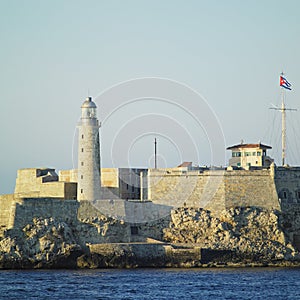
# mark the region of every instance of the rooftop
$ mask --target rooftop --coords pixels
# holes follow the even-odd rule
[[[192,166],[192,162],[184,162],[179,165],[176,167],[191,167]]]
[[[255,144],[246,144],[243,143],[235,145],[225,148],[228,150],[238,149],[245,148],[250,148],[254,149],[252,148],[267,149],[272,149],[272,147],[270,146],[259,143]]]

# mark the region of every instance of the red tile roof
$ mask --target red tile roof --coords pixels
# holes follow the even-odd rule
[[[184,162],[178,166],[176,167],[188,167],[192,166],[192,162]]]

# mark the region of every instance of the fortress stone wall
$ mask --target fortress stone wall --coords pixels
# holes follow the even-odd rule
[[[223,210],[239,206],[243,207],[250,206],[263,207],[261,208],[284,210],[300,206],[300,167],[275,167],[266,169],[255,169],[246,170],[238,169],[198,170],[166,169],[148,170],[147,182],[148,192],[151,201],[128,201],[121,199],[110,199],[95,201],[91,205],[84,202],[80,205],[73,200],[76,194],[76,182],[67,182],[57,181],[58,177],[53,169],[27,169],[19,170],[14,194],[0,196],[0,235],[6,229],[19,228],[28,223],[35,217],[49,218],[53,217],[63,221],[97,217],[98,213],[130,223],[143,230],[140,225],[146,222],[155,223],[169,215],[170,211],[173,207],[202,207],[217,215]]]
[[[227,208],[239,206],[257,206],[269,209],[280,209],[280,204],[278,198],[277,191],[274,179],[274,170],[270,169],[236,170],[216,170],[194,171],[184,171],[168,169],[162,170],[151,170],[148,174],[148,193],[154,203],[166,204],[170,206],[178,207],[182,206],[195,207],[202,207],[213,211],[214,212],[219,212]],[[300,180],[296,180],[298,185]],[[283,181],[282,185],[286,185]]]
[[[225,187],[225,207],[228,208],[239,206],[255,206],[264,208],[269,209],[280,209],[280,204],[279,202],[273,175],[271,169],[267,169],[253,170],[240,170],[226,171],[223,179]]]
[[[274,174],[277,193],[281,203],[282,207],[292,206],[296,206],[300,204],[300,167],[277,167]]]
[[[8,229],[20,229],[26,225],[32,222],[33,218],[53,218],[62,221],[70,223],[76,221],[79,204],[76,200],[69,200],[50,198],[19,198],[12,194],[13,195],[4,195],[0,196],[0,236],[3,235],[4,231]]]
[[[30,198],[30,197],[39,198],[51,197],[52,198],[73,199],[77,199],[77,184],[73,182],[67,182],[59,181],[58,182],[59,178],[54,169],[46,168],[31,168],[27,169],[22,169],[18,170],[15,189],[14,193],[16,197],[23,198],[25,197]]]

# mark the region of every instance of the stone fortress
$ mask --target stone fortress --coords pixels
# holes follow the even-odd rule
[[[100,168],[100,157],[99,123],[95,104],[89,96],[81,106],[81,118],[78,125],[78,170],[61,170],[58,175],[52,168],[35,168],[18,170],[14,194],[0,196],[0,236],[4,239],[18,234],[37,220],[56,220],[70,225],[76,231],[80,247],[97,254],[121,252],[130,244],[136,257],[156,256],[160,257],[168,253],[170,257],[179,257],[179,261],[202,254],[204,260],[212,254],[198,245],[189,248],[176,246],[176,243],[187,243],[184,238],[178,238],[176,231],[170,236],[171,229],[166,229],[171,220],[175,225],[178,213],[191,215],[198,220],[206,212],[205,218],[215,220],[217,228],[224,217],[224,211],[231,211],[238,207],[244,209],[252,207],[265,211],[276,211],[283,214],[298,211],[300,207],[300,167],[276,166],[272,158],[267,155],[267,150],[272,147],[262,144],[246,144],[242,143],[226,148],[233,152],[227,168],[193,166],[191,162],[185,162],[174,168],[154,169]],[[300,231],[293,224],[287,238],[292,244],[293,252],[300,248]],[[216,247],[221,255],[228,255],[228,251],[222,252],[222,247]],[[192,239],[192,243],[196,244],[199,239]],[[174,244],[166,243],[166,239]],[[183,254],[178,256],[178,251]]]

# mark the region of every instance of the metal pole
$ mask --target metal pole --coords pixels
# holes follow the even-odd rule
[[[154,152],[155,164],[155,169],[157,169],[157,141],[155,137],[154,145],[155,145],[154,150],[155,154]]]
[[[286,142],[286,110],[284,100],[284,92],[282,89],[282,103],[281,107],[282,117],[282,166],[286,165],[285,164],[285,160]]]

